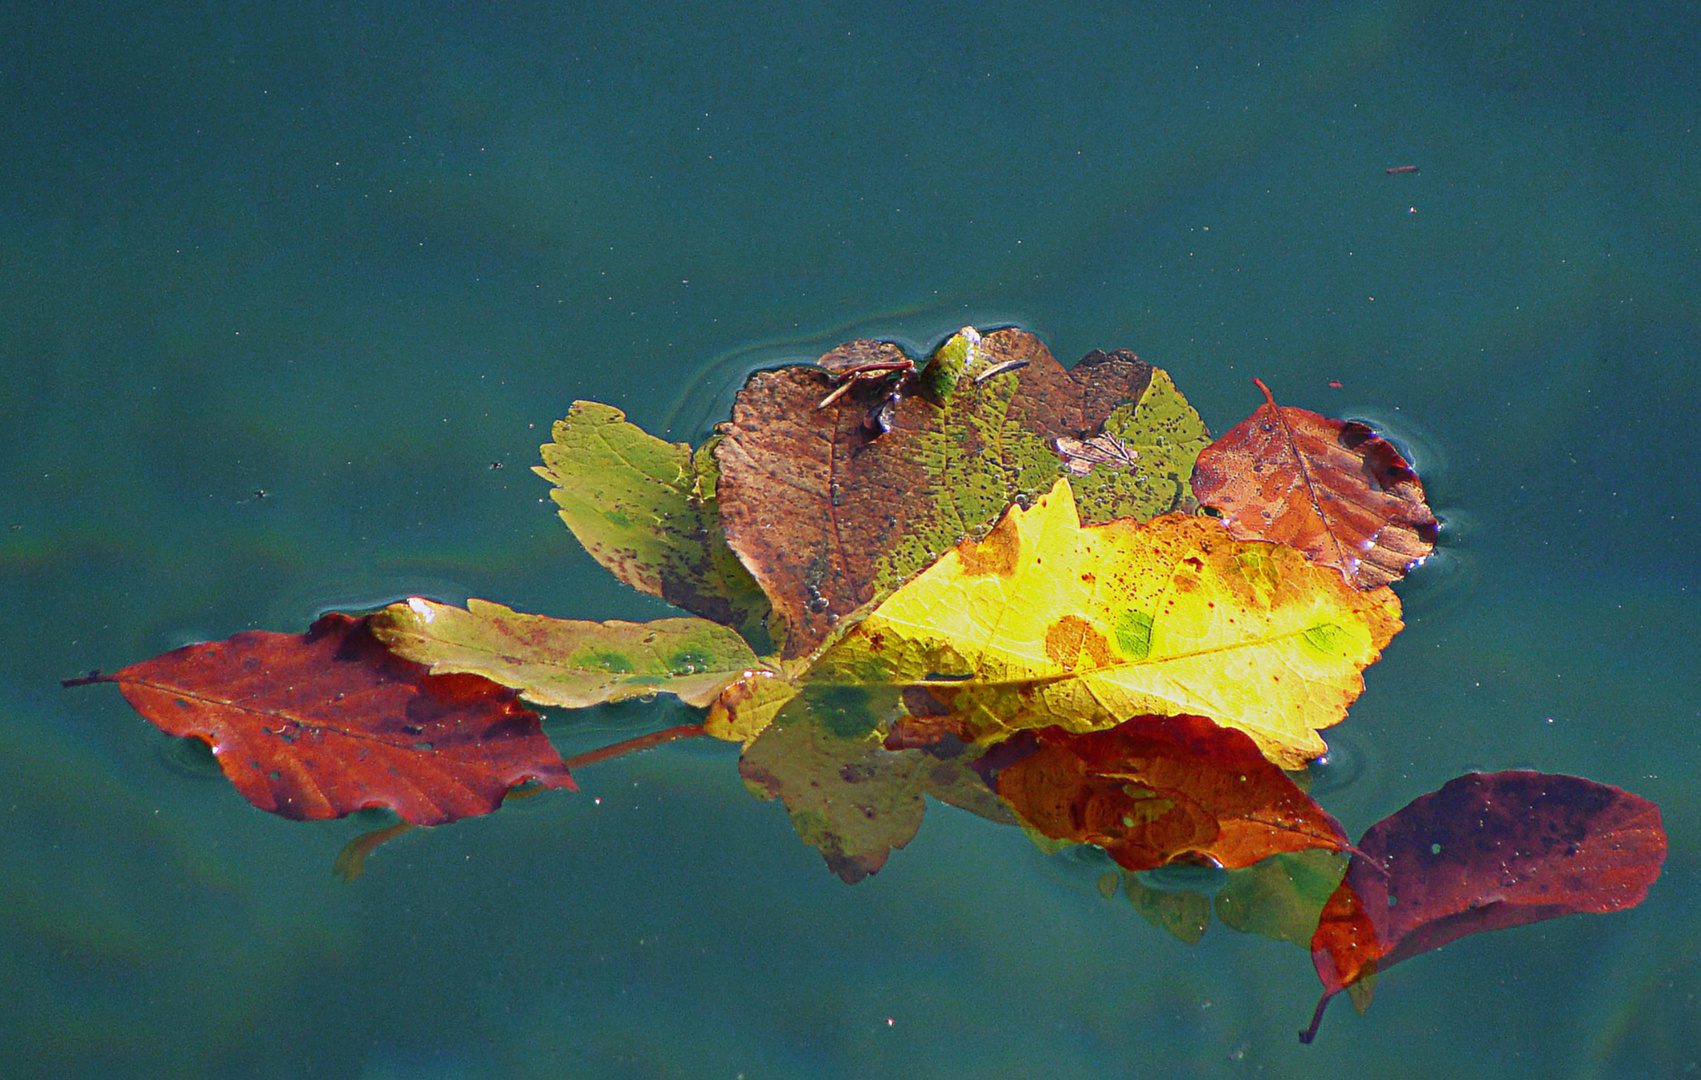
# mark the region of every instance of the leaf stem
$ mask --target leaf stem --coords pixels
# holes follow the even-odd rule
[[[1326,991],[1318,1002],[1309,1026],[1299,1034],[1299,1042],[1308,1045],[1315,1039],[1325,1010],[1332,999],[1334,993]]]
[[[676,740],[706,735],[704,724],[676,726],[626,740],[568,758],[564,763],[569,771]],[[403,821],[390,826],[362,834],[345,845],[333,863],[333,873],[349,883],[361,876],[367,856],[381,844],[421,826]],[[526,797],[551,789],[538,784],[511,790],[503,801]]]
[[[680,739],[706,735],[704,724],[693,724],[673,727],[633,738],[566,759],[565,764],[571,770]]]

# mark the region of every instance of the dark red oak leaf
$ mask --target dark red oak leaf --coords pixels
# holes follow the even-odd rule
[[[1198,503],[1218,509],[1231,533],[1241,539],[1273,541],[1297,548],[1318,562],[1338,568],[1357,589],[1372,589],[1403,577],[1409,568],[1427,558],[1438,536],[1438,522],[1426,504],[1423,487],[1415,472],[1394,447],[1363,423],[1330,419],[1302,409],[1277,406],[1263,382],[1254,380],[1267,399],[1245,420],[1200,453],[1193,468],[1192,487]]]
[[[414,825],[435,825],[496,810],[511,787],[531,779],[547,787],[575,787],[564,763],[543,734],[538,715],[515,704],[515,692],[474,674],[429,675],[426,667],[391,655],[368,631],[368,620],[333,612],[316,621],[304,636],[251,630],[223,641],[185,647],[106,675],[67,681],[67,685],[113,681],[139,713],[170,734],[207,741],[235,788],[256,807],[296,820],[334,818],[370,806],[388,806]]]
[[[1360,841],[1344,879],[1325,906],[1312,943],[1313,959],[1325,991],[1302,1041],[1310,1042],[1331,996],[1368,975],[1469,934],[1521,925],[1574,913],[1614,911],[1639,905],[1659,873],[1668,847],[1657,805],[1620,789],[1571,776],[1511,771],[1460,776],[1371,827]]]

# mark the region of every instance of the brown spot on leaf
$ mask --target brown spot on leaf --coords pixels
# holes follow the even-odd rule
[[[1044,646],[1046,656],[1067,671],[1075,670],[1083,656],[1088,660],[1087,667],[1092,668],[1103,666],[1111,660],[1107,640],[1084,618],[1074,615],[1065,615],[1050,627],[1046,635]]]
[[[988,575],[1006,577],[1014,573],[1019,561],[1021,549],[1020,537],[1014,521],[1007,515],[982,541],[966,541],[956,549],[966,574],[982,576]]]

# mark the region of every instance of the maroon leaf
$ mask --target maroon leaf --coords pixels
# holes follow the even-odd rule
[[[412,824],[433,825],[494,811],[512,786],[533,779],[548,787],[575,787],[564,764],[542,732],[538,715],[515,704],[515,692],[474,674],[428,675],[426,666],[394,657],[369,633],[367,620],[333,612],[321,618],[302,636],[253,630],[220,642],[188,646],[112,673],[69,682],[114,681],[137,711],[171,735],[197,737],[210,744],[228,779],[256,807],[294,819],[331,819],[368,806],[389,806]]]
[[[1274,541],[1298,548],[1315,561],[1336,567],[1357,588],[1370,589],[1398,579],[1428,556],[1438,535],[1438,523],[1427,506],[1420,479],[1394,447],[1362,423],[1337,421],[1302,409],[1277,406],[1264,383],[1254,380],[1267,399],[1244,421],[1199,454],[1191,479],[1197,502],[1219,510],[1232,534],[1241,539]]]
[[[1574,913],[1615,911],[1640,904],[1663,864],[1667,841],[1656,805],[1619,789],[1571,776],[1509,771],[1461,776],[1369,828],[1360,842],[1344,879],[1326,905],[1312,943],[1313,959],[1325,990],[1310,1028],[1300,1038],[1309,1042],[1332,995],[1379,970],[1469,934],[1521,925]]]

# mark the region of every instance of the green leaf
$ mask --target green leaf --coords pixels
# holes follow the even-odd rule
[[[552,495],[563,521],[592,556],[626,583],[712,621],[735,628],[761,652],[772,648],[764,625],[771,605],[726,543],[715,504],[716,466],[708,444],[694,455],[688,444],[666,442],[627,422],[620,409],[581,400],[553,427],[554,442],[540,447],[544,463],[533,470],[555,485]]]
[[[1215,908],[1219,920],[1234,930],[1292,942],[1309,952],[1323,906],[1346,872],[1347,858],[1340,853],[1319,849],[1274,854],[1250,867],[1229,872],[1227,885],[1216,895]]]
[[[669,618],[646,623],[567,620],[516,612],[500,604],[472,598],[466,610],[418,598],[391,605],[373,617],[372,631],[394,654],[431,666],[432,674],[473,673],[518,690],[523,698],[540,706],[574,708],[670,692],[694,707],[707,705],[727,684],[760,664],[747,643],[731,630],[700,618]]]
[[[1086,473],[1070,477],[1083,520],[1093,524],[1124,516],[1145,520],[1173,510],[1191,511],[1195,506],[1189,480],[1197,456],[1212,440],[1203,422],[1174,385],[1166,371],[1153,368],[1150,383],[1138,401],[1118,407],[1103,423],[1104,433],[1134,455],[1132,467],[1113,461],[1091,462]]]
[[[793,696],[744,752],[739,771],[752,792],[762,798],[782,798],[800,838],[820,850],[829,868],[850,884],[880,870],[892,849],[904,847],[915,835],[922,821],[926,794],[1003,824],[1015,824],[1013,815],[970,767],[980,751],[958,742],[954,754],[916,749],[886,750],[878,722],[898,711],[898,692],[892,689],[843,687]]]

